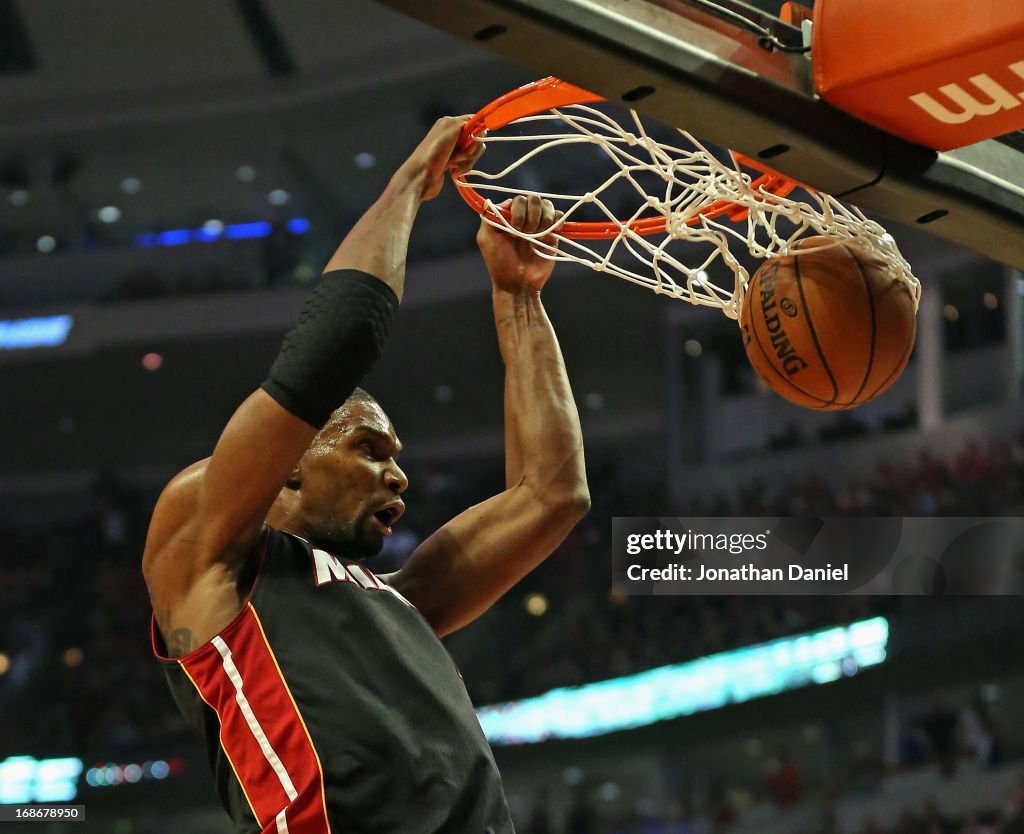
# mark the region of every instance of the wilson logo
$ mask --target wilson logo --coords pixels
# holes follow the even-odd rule
[[[909,95],[910,100],[939,122],[950,125],[963,124],[979,116],[989,116],[1004,110],[1011,110],[1024,104],[1024,92],[1013,93],[986,73],[970,76],[969,83],[975,88],[970,91],[955,83],[943,85],[938,89],[942,96],[941,100],[926,92]],[[1024,61],[1017,61],[1007,68],[1024,82]]]

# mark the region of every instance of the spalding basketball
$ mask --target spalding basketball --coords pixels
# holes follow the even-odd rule
[[[777,394],[798,405],[823,411],[853,408],[880,395],[897,379],[911,356],[916,330],[914,297],[883,256],[841,240],[816,250],[768,259],[754,274],[747,289],[740,320],[747,355],[756,372]],[[800,240],[797,249],[830,243],[828,238],[813,237]]]

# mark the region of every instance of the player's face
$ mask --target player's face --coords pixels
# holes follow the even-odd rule
[[[306,456],[303,462],[302,505],[313,543],[337,551],[342,557],[363,558],[379,553],[385,537],[391,534],[391,526],[405,510],[401,495],[408,485],[408,479],[396,462],[402,446],[389,419],[376,402],[356,402],[346,408],[346,417],[317,451]]]

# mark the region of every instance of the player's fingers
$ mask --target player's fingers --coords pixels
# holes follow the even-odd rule
[[[471,115],[449,116],[442,116],[437,119],[431,129],[433,131],[448,133],[462,129],[472,116]]]
[[[486,150],[486,145],[483,141],[479,141],[473,149],[472,153],[468,157],[470,165],[474,166],[484,153]]]
[[[490,225],[486,218],[500,221],[509,217],[511,211],[512,201],[506,199],[503,203],[493,203],[486,207],[480,214],[480,229]]]
[[[484,145],[481,143],[473,145],[472,152],[463,152],[455,154],[450,160],[449,167],[456,175],[463,175],[472,170],[485,149]]]
[[[488,131],[484,128],[481,129],[469,136],[464,136],[462,141],[458,144],[454,150],[451,158],[452,162],[457,160],[470,159],[474,161],[480,157],[485,149],[484,142]]]
[[[556,211],[552,202],[546,198],[541,201],[541,215],[538,228],[542,230],[550,230],[556,222]]]
[[[474,147],[469,150],[474,159],[478,159],[482,154],[486,147],[484,143],[486,139],[488,132],[485,128],[473,135],[474,143]]]
[[[539,229],[543,211],[543,200],[537,195],[530,195],[527,200],[527,214],[525,228],[522,230],[530,233],[535,232]]]
[[[522,230],[525,225],[527,217],[527,197],[520,195],[513,199],[511,207],[511,224],[517,229]]]
[[[542,238],[542,242],[550,246],[557,247],[558,243],[557,233],[561,227],[564,216],[564,212],[558,210],[554,210],[550,219],[550,223],[545,217],[544,224],[544,229],[549,232]]]
[[[470,121],[471,116],[446,116],[438,119],[432,127],[427,136],[428,140],[435,142],[439,145],[454,149],[458,142],[466,125]]]

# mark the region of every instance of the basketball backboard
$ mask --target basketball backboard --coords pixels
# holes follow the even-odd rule
[[[554,75],[743,154],[765,160],[780,172],[877,214],[974,249],[1019,270],[1024,270],[1024,144],[1019,133],[942,154],[906,141],[864,123],[820,100],[814,93],[810,60],[805,53],[766,49],[747,20],[797,48],[802,43],[800,30],[740,0],[435,0],[380,0],[383,4],[487,48],[545,75]]]

